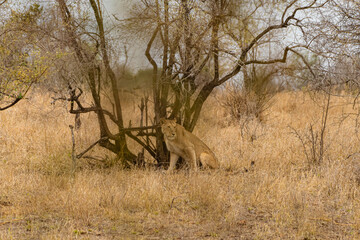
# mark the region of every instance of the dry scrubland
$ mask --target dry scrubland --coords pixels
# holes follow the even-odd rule
[[[292,132],[290,125],[301,134],[308,132],[309,124],[313,122],[315,130],[319,127],[322,109],[304,93],[277,93],[273,106],[267,111],[263,122],[251,121],[244,127],[229,118],[214,97],[210,99],[195,131],[216,153],[223,165],[220,171],[201,171],[193,174],[183,169],[171,175],[164,174],[162,170],[148,169],[123,170],[119,167],[106,167],[94,160],[81,159],[75,177],[71,178],[71,135],[68,125],[73,123],[73,119],[59,103],[53,106],[49,97],[37,94],[7,111],[0,112],[0,239],[179,239],[360,239],[360,174],[359,161],[360,141],[356,133],[355,120],[348,119],[340,124],[343,113],[352,111],[352,107],[344,104],[347,99],[333,98],[326,135],[326,155],[320,166],[309,164],[299,140]],[[94,115],[82,116],[83,126],[76,134],[77,153],[98,139]],[[135,118],[133,100],[127,97],[124,115],[128,118]],[[90,154],[104,157],[106,152],[98,148]]]

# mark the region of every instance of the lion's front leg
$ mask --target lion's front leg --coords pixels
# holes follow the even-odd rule
[[[168,172],[172,172],[174,170],[179,157],[178,155],[172,152],[170,152],[170,164],[168,170]]]
[[[191,168],[192,169],[195,171],[197,171],[197,162],[195,149],[193,147],[189,147],[185,149],[186,152],[188,156],[188,160]]]

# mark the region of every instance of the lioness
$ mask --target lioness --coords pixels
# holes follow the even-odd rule
[[[163,118],[160,120],[161,128],[162,132],[163,132],[166,145],[170,153],[170,165],[168,171],[169,173],[175,168],[178,158],[181,157],[190,164],[190,167],[196,171],[198,166],[199,160],[204,168],[212,168],[214,169],[219,168],[219,163],[216,157],[206,144],[193,134],[188,131],[184,129],[184,127],[176,123],[176,120],[168,120]]]

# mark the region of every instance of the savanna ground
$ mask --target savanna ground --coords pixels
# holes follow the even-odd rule
[[[307,160],[302,143],[294,133],[294,129],[303,137],[309,133],[309,127],[312,123],[315,134],[319,129],[322,115],[321,96],[314,102],[307,93],[299,92],[277,93],[271,107],[265,112],[263,121],[251,120],[245,126],[231,119],[219,103],[220,96],[210,98],[194,132],[212,148],[222,164],[222,169],[215,171],[201,171],[196,173],[180,170],[168,176],[163,170],[153,168],[125,170],[118,166],[107,167],[99,161],[91,159],[80,159],[74,178],[71,174],[71,134],[69,125],[75,120],[59,102],[52,106],[49,95],[34,94],[14,107],[0,113],[0,239],[360,239],[360,153],[360,140],[357,135],[356,122],[351,118],[344,119],[345,113],[354,112],[351,103],[352,99],[332,97],[325,137],[325,155],[320,165]],[[97,122],[94,115],[82,116],[82,127],[76,133],[76,151],[80,152],[98,139]],[[137,102],[126,98],[124,117],[137,119]],[[89,154],[97,158],[108,156],[108,162],[113,157],[98,147]],[[312,143],[305,143],[308,150]]]

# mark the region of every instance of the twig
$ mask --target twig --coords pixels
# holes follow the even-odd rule
[[[301,145],[302,143],[303,151],[308,161],[309,162],[310,162],[310,158],[308,154],[307,147],[306,147],[307,145],[305,141],[298,131],[293,127],[289,125],[288,126],[292,131],[291,133],[295,135],[300,141]]]
[[[180,211],[176,205],[175,207],[175,203],[174,205],[176,199],[180,198],[182,196],[177,196],[173,198],[171,202],[169,207],[170,207],[171,210],[173,207]]]
[[[323,221],[330,222],[337,225],[348,226],[356,226],[360,225],[359,223],[342,223],[338,222],[335,220],[330,219],[326,218],[309,218],[310,220],[319,221]]]
[[[14,219],[14,220],[2,222],[0,222],[0,227],[2,225],[9,224],[15,222],[17,222],[25,219]]]
[[[97,161],[100,162],[104,162],[104,159],[99,157],[89,156],[83,156],[83,158],[84,158]]]
[[[81,153],[76,155],[75,152],[75,144],[74,129],[73,131],[74,127],[73,125],[69,125],[70,131],[71,129],[72,141],[72,152],[71,157],[72,155],[72,175],[76,174],[75,173],[77,162],[76,160],[82,158],[84,154],[85,154],[89,151],[100,142],[109,139],[108,137],[103,137],[98,140],[92,144],[82,152]],[[90,158],[92,157],[88,157],[86,158]],[[93,157],[92,159],[94,159]]]
[[[76,168],[76,163],[75,148],[75,143],[74,130],[73,132],[74,127],[71,125],[69,125],[70,131],[71,129],[72,141],[72,155],[71,153],[72,159],[72,171],[71,171],[73,176],[74,176]]]
[[[353,153],[349,155],[345,158],[346,160],[354,156],[355,155],[360,153],[358,152],[354,152],[356,153]]]
[[[8,105],[4,107],[0,107],[0,111],[6,110],[7,109],[13,106],[17,103],[22,99],[24,98],[20,97],[18,98],[16,98],[13,102]]]

